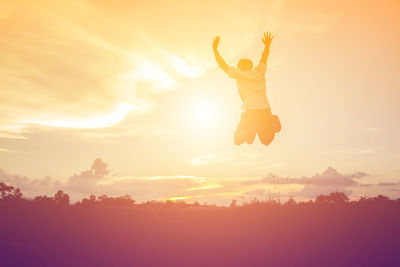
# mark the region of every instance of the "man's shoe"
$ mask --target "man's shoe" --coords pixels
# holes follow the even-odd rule
[[[281,129],[281,124],[278,116],[276,115],[272,115],[272,128],[275,133],[279,132]]]

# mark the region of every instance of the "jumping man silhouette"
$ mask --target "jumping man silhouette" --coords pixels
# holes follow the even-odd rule
[[[267,67],[267,61],[270,45],[274,37],[270,33],[266,33],[262,39],[265,46],[262,56],[258,65],[253,70],[253,64],[251,60],[245,58],[238,61],[237,68],[230,66],[224,61],[219,52],[218,48],[220,37],[216,36],[213,42],[213,49],[216,60],[220,68],[231,78],[235,79],[238,89],[240,97],[243,103],[242,108],[244,110],[241,115],[241,118],[234,135],[234,144],[239,145],[245,142],[249,144],[253,143],[256,133],[262,143],[267,146],[272,142],[276,133],[280,131],[281,127],[278,116],[272,114],[269,102],[266,93],[266,84],[265,75]]]

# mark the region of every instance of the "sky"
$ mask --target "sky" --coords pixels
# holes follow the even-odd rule
[[[268,1],[108,1],[104,0],[60,1],[0,1],[0,180],[20,187],[28,198],[38,194],[52,194],[59,188],[70,194],[72,199],[77,200],[90,194],[130,195],[138,201],[176,199],[222,204],[230,203],[231,199],[258,198],[283,198],[308,199],[333,190],[343,191],[353,198],[383,194],[393,198],[400,198],[400,142],[398,137],[400,116],[400,37],[399,3],[395,1],[272,0]],[[234,82],[219,69],[213,57],[211,46],[214,36],[221,35],[220,52],[229,65],[234,65],[242,56],[258,62],[263,49],[261,38],[264,31],[271,31],[274,36],[268,61],[267,79],[267,93],[272,110],[281,119],[282,129],[270,146],[265,147],[257,140],[251,145],[234,146],[233,133],[239,120],[241,103]]]

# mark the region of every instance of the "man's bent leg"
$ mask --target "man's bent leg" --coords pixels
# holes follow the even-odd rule
[[[253,122],[252,117],[246,112],[241,113],[241,118],[234,135],[234,141],[235,145],[240,145],[245,142],[249,143],[250,144],[254,141],[256,134],[256,129]]]
[[[234,137],[234,144],[236,145],[240,145],[245,142],[246,138],[246,137],[243,133],[239,133],[235,132]]]
[[[275,133],[272,131],[261,131],[263,132],[259,132],[258,135],[259,139],[263,145],[267,146],[273,141]]]
[[[253,131],[248,133],[246,141],[247,144],[252,144],[254,141],[256,136],[256,132],[255,130]]]
[[[256,133],[254,130],[253,132],[251,131],[241,130],[243,131],[237,130],[234,135],[234,141],[235,145],[240,145],[245,142],[249,144],[250,144],[254,141],[256,134]]]
[[[266,110],[265,113],[260,116],[259,119],[258,124],[259,122],[257,133],[261,143],[267,146],[273,141],[275,135],[274,126],[273,120],[275,119],[271,113],[270,110]]]

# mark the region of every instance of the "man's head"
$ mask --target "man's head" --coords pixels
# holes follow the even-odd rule
[[[238,60],[237,67],[242,71],[251,71],[253,67],[253,64],[251,60],[245,58]]]

